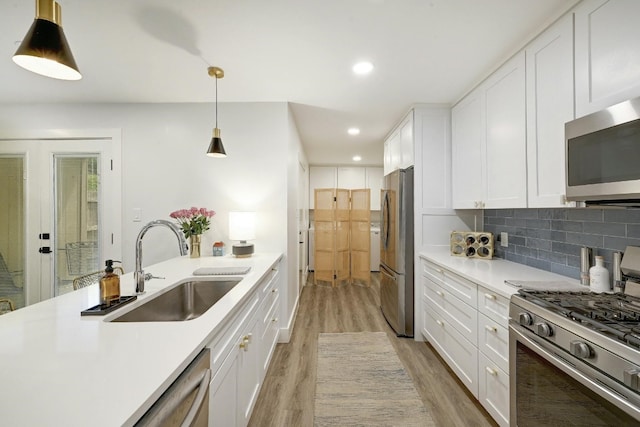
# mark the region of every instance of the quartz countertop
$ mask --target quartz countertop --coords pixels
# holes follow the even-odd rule
[[[232,316],[282,254],[257,254],[250,258],[206,257],[191,259],[186,255],[144,268],[145,272],[166,278],[146,281],[146,292],[135,301],[105,316],[81,316],[80,312],[99,303],[99,289],[97,284],[11,312],[0,317],[0,424],[4,426],[37,426],[54,425],[77,426],[129,426],[134,424],[194,358],[221,330],[225,320]],[[250,270],[235,287],[203,315],[190,321],[162,322],[108,322],[114,317],[137,306],[164,288],[190,277],[196,268],[216,266],[252,266]],[[121,295],[133,295],[135,287],[132,272],[121,276]]]
[[[450,254],[450,247],[432,247],[419,252],[420,257],[448,269],[461,276],[501,295],[508,298],[513,294],[517,293],[519,288],[506,284],[505,280],[541,282],[548,282],[553,283],[564,290],[581,290],[588,291],[589,287],[581,286],[578,280],[521,264],[498,258],[494,258],[490,260],[454,256]]]

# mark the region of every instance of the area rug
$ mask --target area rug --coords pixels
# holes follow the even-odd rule
[[[314,423],[315,427],[330,426],[435,426],[434,422],[421,401],[411,379],[406,372],[385,332],[362,332],[360,333],[320,333],[318,340],[318,356],[315,398]]]

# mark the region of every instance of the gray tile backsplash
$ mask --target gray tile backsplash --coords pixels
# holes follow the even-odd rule
[[[495,256],[519,263],[578,279],[580,271],[580,247],[585,246],[592,247],[595,255],[604,255],[606,267],[610,270],[614,252],[625,250],[626,246],[640,246],[640,209],[607,209],[585,208],[559,209],[488,209],[484,211],[484,231],[492,232],[495,236]],[[501,246],[498,240],[501,232],[507,232],[509,246],[505,248]]]

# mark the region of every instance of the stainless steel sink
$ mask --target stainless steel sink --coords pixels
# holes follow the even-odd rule
[[[193,280],[181,283],[156,297],[151,298],[132,310],[110,321],[114,322],[146,322],[169,321],[185,321],[197,318],[209,309],[236,285],[240,282],[240,278],[232,280]]]

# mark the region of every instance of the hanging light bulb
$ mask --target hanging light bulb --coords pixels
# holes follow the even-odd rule
[[[82,78],[65,37],[61,22],[61,7],[55,0],[36,0],[36,18],[12,59],[18,65],[32,72],[49,77],[64,80],[78,80]]]
[[[208,73],[210,77],[215,77],[216,81],[215,88],[215,127],[213,130],[213,135],[209,147],[207,151],[207,155],[211,157],[222,158],[226,157],[226,153],[220,135],[220,129],[218,128],[217,115],[217,80],[224,77],[224,72],[221,68],[215,67],[208,67]]]

